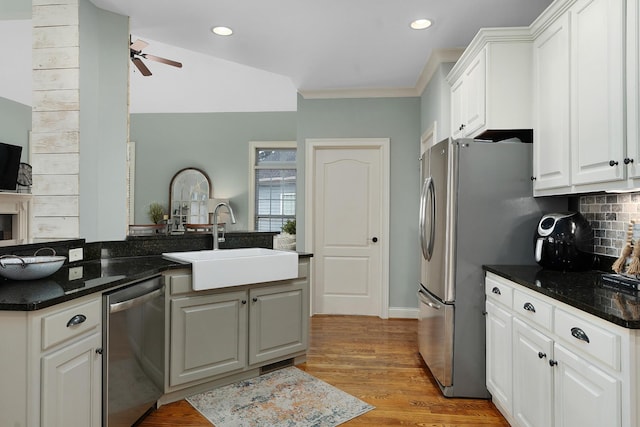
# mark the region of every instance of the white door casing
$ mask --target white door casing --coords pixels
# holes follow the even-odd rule
[[[305,250],[314,254],[314,261],[312,301],[312,314],[335,314],[372,315],[388,318],[389,282],[389,175],[390,171],[389,138],[379,139],[306,139]]]

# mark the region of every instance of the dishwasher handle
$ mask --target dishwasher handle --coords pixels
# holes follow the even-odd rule
[[[118,312],[143,304],[148,301],[163,295],[164,291],[164,286],[161,285],[160,287],[141,294],[125,300],[111,303],[109,303],[109,313],[114,313]]]

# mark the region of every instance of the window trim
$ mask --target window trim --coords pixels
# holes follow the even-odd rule
[[[249,141],[249,160],[248,199],[248,231],[255,231],[255,189],[256,153],[257,148],[277,149],[280,148],[293,148],[297,149],[297,141]]]

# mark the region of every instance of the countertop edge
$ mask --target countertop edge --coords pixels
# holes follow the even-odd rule
[[[580,310],[621,327],[628,329],[640,329],[640,320],[629,320],[604,312],[570,297],[558,294],[542,287],[538,286],[534,283],[516,274],[505,271],[506,269],[521,268],[537,268],[542,271],[542,268],[535,266],[512,266],[490,265],[483,265],[484,270],[495,274],[503,278],[511,281],[528,289]]]

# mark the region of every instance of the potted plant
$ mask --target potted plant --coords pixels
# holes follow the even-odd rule
[[[296,250],[296,219],[292,220],[287,220],[286,222],[282,227],[282,233],[275,238],[275,247],[278,249],[292,250]]]
[[[160,204],[156,202],[154,202],[149,205],[149,209],[148,214],[151,221],[155,224],[157,224],[161,222],[164,218],[165,213],[164,211],[164,207]]]

